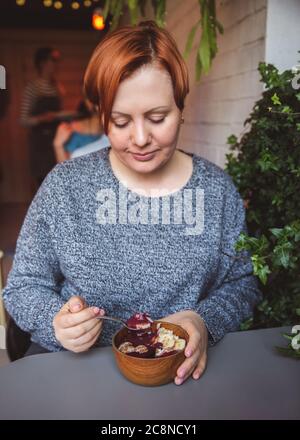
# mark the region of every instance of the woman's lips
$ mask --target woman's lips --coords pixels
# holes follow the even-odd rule
[[[145,154],[141,155],[143,154],[138,154],[132,153],[133,158],[139,161],[146,161],[151,160],[154,156],[156,152],[156,151],[153,152]]]

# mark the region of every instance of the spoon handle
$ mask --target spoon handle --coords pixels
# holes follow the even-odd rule
[[[126,323],[120,319],[108,316],[97,316],[96,319],[103,319],[115,321],[121,323],[125,326],[126,326]]]
[[[136,331],[140,330],[137,328],[133,328],[128,326],[125,321],[121,320],[121,319],[108,316],[97,316],[96,319],[104,319],[118,322],[120,323],[129,330]]]

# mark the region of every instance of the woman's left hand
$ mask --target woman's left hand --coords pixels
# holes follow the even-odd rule
[[[204,322],[198,313],[192,310],[187,310],[185,311],[177,312],[159,320],[170,322],[179,325],[189,333],[189,341],[185,349],[185,355],[187,359],[180,365],[177,371],[177,375],[174,381],[177,385],[182,384],[191,374],[194,379],[199,379],[206,367],[207,357],[208,333]]]

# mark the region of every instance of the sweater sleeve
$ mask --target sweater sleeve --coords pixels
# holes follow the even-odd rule
[[[8,311],[19,327],[31,334],[32,340],[49,349],[57,351],[61,348],[55,337],[52,322],[55,315],[60,309],[64,302],[60,296],[60,285],[62,278],[59,262],[54,249],[52,237],[53,219],[50,212],[50,208],[60,202],[56,193],[60,187],[58,182],[54,183],[55,170],[48,175],[35,197],[27,213],[18,239],[13,266],[8,278],[7,284],[3,292],[4,303]]]
[[[205,299],[199,302],[196,310],[204,320],[209,333],[209,343],[212,345],[220,340],[227,332],[239,330],[241,322],[252,315],[254,307],[261,298],[261,294],[258,288],[258,283],[256,278],[253,274],[253,267],[250,255],[247,251],[239,252],[235,251],[235,244],[241,232],[247,232],[245,220],[245,212],[242,199],[229,178],[223,208],[223,223],[220,246],[220,253],[218,269],[215,280],[207,292]]]

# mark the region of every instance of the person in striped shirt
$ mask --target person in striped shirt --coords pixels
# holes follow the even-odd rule
[[[58,117],[62,107],[62,97],[64,93],[62,85],[58,83],[56,78],[58,65],[61,57],[59,50],[49,47],[42,47],[37,50],[34,57],[34,62],[38,76],[27,85],[24,92],[21,107],[20,124],[28,129],[31,174],[34,179],[38,187],[56,163],[55,157],[52,144],[59,121]]]

